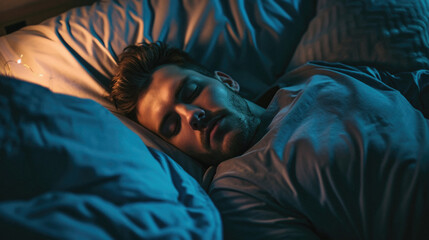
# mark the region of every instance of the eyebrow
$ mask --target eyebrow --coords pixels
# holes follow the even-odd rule
[[[176,89],[176,90],[174,94],[175,100],[178,99],[181,92],[183,88],[190,79],[189,76],[186,76],[179,81],[181,81]],[[161,133],[163,132],[161,130],[164,125],[166,120],[170,117],[171,113],[170,111],[169,113],[164,116],[161,121],[159,126],[158,127],[158,132]],[[163,135],[165,138],[164,134],[160,134]]]

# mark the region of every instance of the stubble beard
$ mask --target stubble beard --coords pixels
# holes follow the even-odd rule
[[[223,143],[227,145],[227,149],[223,149],[224,160],[238,156],[242,154],[246,151],[252,146],[248,145],[251,143],[255,133],[260,121],[256,116],[251,110],[247,101],[242,97],[236,93],[231,91],[228,97],[229,101],[237,112],[242,113],[242,115],[234,119],[237,121],[234,125],[235,128],[241,130],[227,143]]]

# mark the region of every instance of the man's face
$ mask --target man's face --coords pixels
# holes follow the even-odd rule
[[[192,70],[181,68],[175,65],[163,65],[152,74],[152,81],[147,89],[142,94],[137,103],[137,119],[144,126],[189,155],[200,160],[204,164],[209,165],[239,155],[248,149],[260,120],[251,111],[246,100],[236,93],[237,89],[233,83],[232,79],[220,80],[208,77]]]

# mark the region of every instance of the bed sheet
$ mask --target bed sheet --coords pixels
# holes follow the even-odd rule
[[[0,147],[0,239],[208,239],[221,239],[222,228],[218,211],[197,181],[188,174],[173,160],[158,150],[146,147],[137,135],[124,125],[104,107],[92,100],[77,98],[69,95],[55,94],[41,86],[10,78],[0,76]]]
[[[314,61],[284,76],[285,80],[268,108],[276,114],[265,136],[243,155],[220,163],[216,171],[209,193],[222,215],[225,239],[389,239],[426,239],[429,229],[429,122],[429,69],[393,76],[368,67],[360,68]],[[405,97],[394,88],[405,90]],[[420,110],[426,113],[427,119]]]
[[[117,57],[128,44],[161,40],[171,45],[188,51],[195,59],[213,69],[224,71],[240,82],[243,96],[255,99],[266,88],[275,82],[277,76],[283,72],[292,56],[294,50],[314,14],[315,0],[281,0],[269,1],[257,0],[253,1],[241,0],[237,1],[187,0],[100,0],[91,5],[75,8],[35,26],[29,26],[14,33],[0,38],[0,52],[4,59],[3,73],[47,87],[56,92],[94,100],[111,110],[115,110],[113,104],[107,100],[109,82],[115,69]],[[202,169],[184,154],[123,117],[118,116],[132,129],[138,133],[148,146],[161,149],[183,165],[187,170],[191,165],[190,172],[197,172],[196,177],[200,179]]]

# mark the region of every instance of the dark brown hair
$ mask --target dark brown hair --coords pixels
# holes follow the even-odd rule
[[[112,80],[110,97],[114,102],[119,112],[136,121],[136,105],[140,95],[150,84],[153,72],[163,65],[169,64],[173,64],[183,68],[190,69],[211,77],[215,77],[213,73],[193,60],[187,53],[177,48],[170,47],[160,41],[153,43],[144,43],[136,45],[131,45],[125,48],[123,52],[119,57],[117,70]]]

